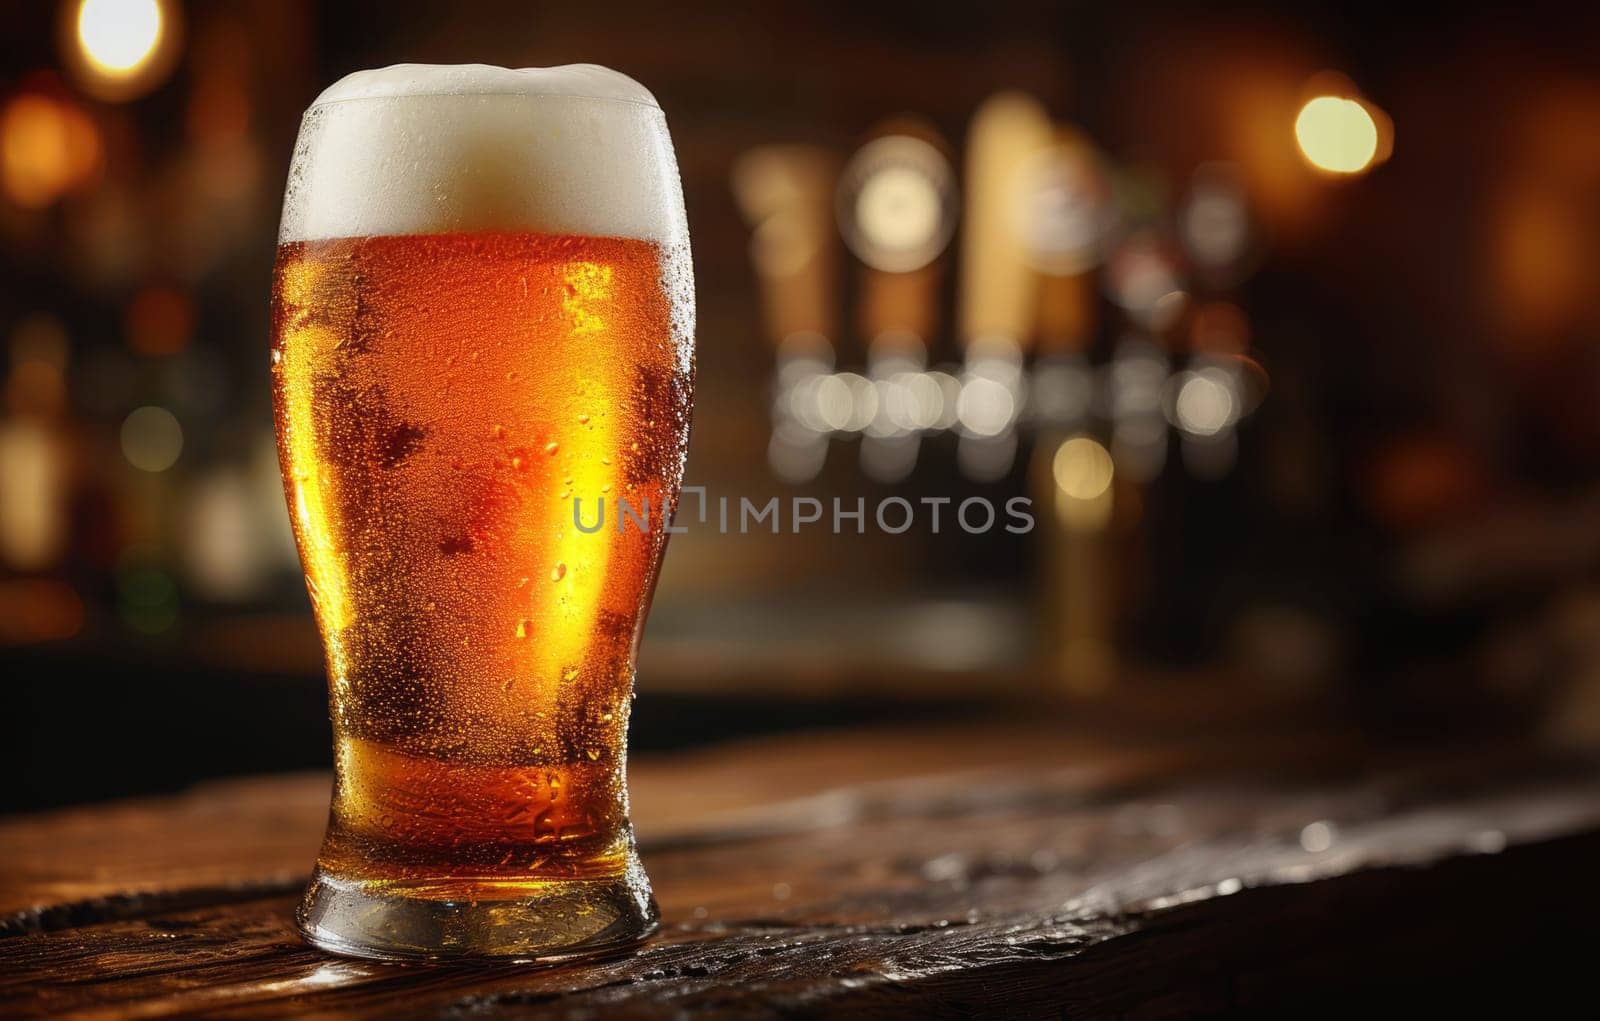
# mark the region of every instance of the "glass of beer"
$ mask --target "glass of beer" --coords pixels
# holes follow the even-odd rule
[[[658,916],[629,823],[624,752],[638,647],[681,480],[692,400],[694,297],[681,185],[666,122],[651,93],[628,77],[591,64],[545,69],[405,65],[350,75],[324,92],[305,114],[290,168],[273,283],[271,364],[278,444],[289,509],[325,653],[337,767],[330,822],[297,922],[308,940],[334,952],[388,959],[543,959],[628,944],[654,931]],[[599,503],[614,509],[606,528],[591,527]]]

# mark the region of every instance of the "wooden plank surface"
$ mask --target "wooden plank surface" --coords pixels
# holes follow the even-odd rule
[[[852,1009],[893,1014],[1006,1010],[1073,1016],[1189,1016],[1247,1007],[1276,1010],[1312,989],[1410,988],[1430,975],[1457,975],[1452,990],[1471,990],[1478,962],[1517,959],[1534,969],[1531,952],[1600,908],[1587,876],[1600,848],[1600,774],[1590,762],[1554,761],[1519,746],[1364,754],[1347,737],[1310,732],[1132,740],[1045,727],[984,724],[772,738],[635,764],[633,790],[641,847],[664,913],[663,933],[639,950],[605,960],[548,967],[405,967],[336,959],[302,945],[289,922],[325,820],[328,778],[318,775],[216,783],[173,797],[0,821],[0,1003],[8,1016],[150,1017],[632,1015],[813,1013]]]

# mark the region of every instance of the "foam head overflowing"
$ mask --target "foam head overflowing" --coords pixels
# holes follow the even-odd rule
[[[347,237],[515,230],[635,238],[675,247],[686,240],[683,202],[676,161],[663,114],[648,90],[627,76],[593,64],[513,70],[482,65],[398,65],[349,75],[323,92],[304,116],[291,167],[279,237],[281,242]]]

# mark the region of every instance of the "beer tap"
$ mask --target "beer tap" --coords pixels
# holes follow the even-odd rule
[[[859,330],[867,342],[865,383],[854,409],[861,438],[860,462],[863,473],[881,482],[898,482],[909,476],[916,465],[924,422],[918,412],[914,379],[927,368],[929,343],[937,328],[938,293],[945,269],[942,256],[954,232],[957,203],[955,180],[944,141],[933,127],[917,119],[901,118],[879,125],[873,138],[856,152],[842,173],[837,194],[838,223],[847,246],[860,262]]]
[[[1047,112],[1036,100],[1022,93],[1008,92],[993,96],[978,107],[969,129],[966,168],[967,219],[963,239],[958,334],[964,350],[959,419],[958,463],[968,477],[984,481],[1002,477],[1012,468],[1017,448],[1016,428],[1025,399],[1022,358],[1034,339],[1039,276],[1029,261],[1027,240],[1036,210],[1029,208],[1026,183],[1030,165],[1049,144],[1052,128]]]
[[[775,350],[776,363],[772,402],[773,430],[769,446],[769,464],[779,476],[794,482],[815,477],[825,462],[831,423],[817,417],[815,398],[820,385],[834,369],[839,305],[836,294],[837,252],[833,205],[838,160],[821,146],[794,144],[766,146],[748,151],[736,162],[732,177],[734,196],[752,231],[750,256],[760,281],[767,335]]]
[[[1202,165],[1175,209],[1166,200],[1166,182],[1154,169],[1112,165],[1083,131],[1055,122],[1036,98],[1006,91],[981,103],[971,121],[963,164],[965,205],[953,333],[962,357],[958,365],[929,365],[959,196],[946,145],[927,123],[907,116],[884,122],[839,170],[829,151],[813,145],[772,145],[748,151],[733,168],[734,194],[753,231],[751,256],[761,282],[767,331],[776,349],[769,462],[775,473],[792,483],[811,479],[822,469],[831,440],[861,439],[861,471],[878,481],[901,481],[913,471],[924,438],[953,432],[960,471],[972,481],[997,481],[1012,472],[1023,433],[1052,450],[1074,435],[1101,436],[1122,482],[1141,486],[1163,470],[1175,434],[1188,472],[1218,478],[1233,465],[1235,428],[1265,392],[1265,374],[1247,354],[1248,320],[1231,293],[1251,271],[1258,245],[1241,179],[1228,165]],[[864,338],[861,360],[843,358],[835,243],[840,237],[857,261],[853,332]],[[1111,331],[1109,358],[1096,360],[1097,338]]]

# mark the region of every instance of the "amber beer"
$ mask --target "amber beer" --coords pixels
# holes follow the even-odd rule
[[[676,171],[661,115],[641,86],[592,66],[538,71],[404,67],[352,76],[319,98],[301,128],[274,277],[272,365],[280,460],[306,581],[325,646],[335,742],[336,781],[329,826],[299,921],[311,941],[337,951],[377,957],[540,957],[632,941],[654,928],[655,911],[629,826],[624,754],[636,652],[681,478],[692,391],[692,292]],[[649,513],[648,527],[615,527],[617,500]],[[577,500],[590,527],[602,499],[613,513],[598,532],[574,526]]]

